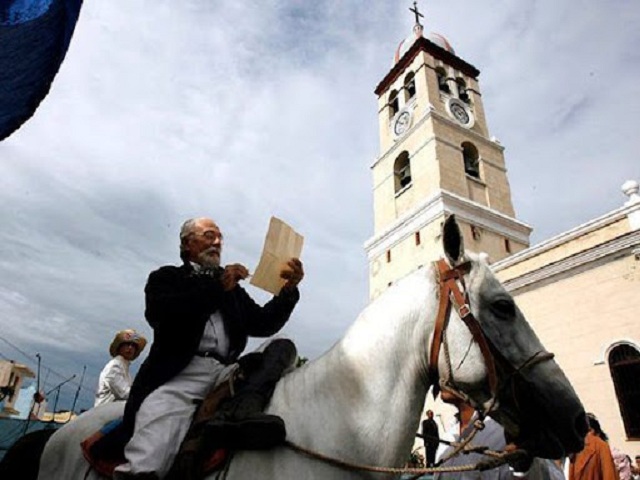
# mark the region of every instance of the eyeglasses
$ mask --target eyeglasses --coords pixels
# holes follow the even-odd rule
[[[198,235],[203,237],[209,241],[213,242],[217,240],[221,243],[222,243],[224,239],[222,233],[212,230],[207,230],[209,231],[201,232],[194,232],[194,235]]]

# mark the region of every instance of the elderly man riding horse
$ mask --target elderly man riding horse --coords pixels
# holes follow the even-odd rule
[[[261,308],[238,283],[250,274],[244,266],[237,264],[220,267],[223,236],[217,224],[207,217],[185,221],[180,232],[182,267],[165,266],[151,273],[146,286],[146,318],[154,330],[154,340],[148,356],[135,379],[124,413],[123,425],[96,445],[96,449],[107,452],[124,439],[129,439],[124,452],[127,462],[116,469],[114,479],[161,478],[167,474],[188,428],[197,403],[204,398],[211,388],[224,382],[234,368],[234,364],[246,346],[248,336],[265,337],[275,334],[287,322],[299,298],[298,284],[304,276],[302,265],[298,259],[291,259],[280,275],[286,282],[280,292]],[[270,343],[263,353],[260,365],[253,369],[234,396],[208,425],[208,436],[241,437],[246,434],[263,438],[266,443],[277,443],[285,439],[284,422],[278,417],[261,413],[284,369],[296,359],[296,349],[289,340],[279,339]]]
[[[453,215],[444,221],[442,240],[445,257],[434,264],[418,269],[387,289],[361,312],[342,338],[323,355],[288,374],[277,383],[266,412],[286,419],[287,445],[260,452],[236,449],[222,472],[208,472],[205,478],[212,480],[222,474],[230,480],[260,479],[333,480],[358,480],[397,476],[413,443],[427,392],[431,386],[451,387],[474,406],[501,422],[515,445],[533,456],[555,459],[582,449],[587,428],[582,404],[551,353],[547,352],[510,296],[482,257],[464,251],[462,234]],[[102,426],[122,415],[122,406],[115,402],[88,411],[60,429],[43,444],[42,438],[13,452],[40,462],[38,480],[57,478],[75,480],[104,478],[88,463],[80,444]],[[24,470],[25,462],[15,462],[16,468]],[[429,368],[433,356],[438,363]]]

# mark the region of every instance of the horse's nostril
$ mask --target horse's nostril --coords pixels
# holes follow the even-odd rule
[[[581,439],[585,437],[588,431],[588,425],[586,415],[583,410],[575,419],[575,430]]]

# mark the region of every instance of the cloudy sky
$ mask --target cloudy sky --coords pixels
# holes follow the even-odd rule
[[[410,33],[413,22],[409,0],[335,1],[92,0],[85,2],[69,52],[51,91],[32,120],[0,146],[0,355],[36,366],[13,346],[32,356],[40,351],[45,366],[56,371],[47,375],[47,389],[88,366],[78,407],[90,407],[99,371],[108,359],[107,348],[116,330],[132,327],[151,335],[143,317],[143,288],[148,273],[162,264],[179,263],[177,232],[184,219],[207,214],[218,221],[227,239],[223,259],[255,269],[270,216],[279,216],[305,236],[303,298],[284,332],[295,340],[302,354],[314,359],[338,340],[368,300],[367,263],[362,244],[374,233],[370,166],[378,153],[376,98],[372,91],[389,69],[396,44]],[[624,204],[620,186],[628,178],[640,179],[640,50],[640,8],[636,1],[518,0],[420,0],[426,30],[445,34],[461,57],[478,68],[490,130],[504,145],[517,216],[534,227],[532,242],[538,242]],[[66,385],[59,408],[68,408],[78,383]],[[263,302],[268,296],[249,288]]]

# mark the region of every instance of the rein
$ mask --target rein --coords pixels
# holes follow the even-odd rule
[[[412,478],[417,478],[425,474],[463,472],[483,469],[481,463],[461,466],[443,467],[415,468],[405,468],[379,467],[353,463],[334,458],[306,448],[287,440],[285,446],[294,451],[324,462],[344,469],[358,471],[364,471],[377,473],[400,474],[406,474],[417,475]],[[500,452],[495,452],[484,449],[481,453],[492,456],[496,458],[497,464],[492,463],[491,468],[507,462],[506,458],[502,461],[504,454]],[[476,447],[476,449],[469,449],[469,451],[477,451],[477,449],[483,447]]]

